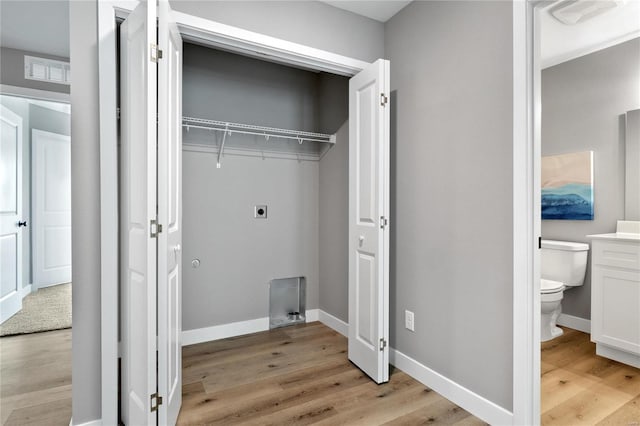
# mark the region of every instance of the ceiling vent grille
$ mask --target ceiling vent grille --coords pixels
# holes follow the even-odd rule
[[[578,23],[583,22],[617,7],[625,4],[627,0],[566,0],[561,2],[549,10],[552,15],[561,22],[567,25],[574,25]]]
[[[53,83],[70,85],[70,64],[66,62],[43,58],[24,55],[25,73],[25,79],[48,82]]]

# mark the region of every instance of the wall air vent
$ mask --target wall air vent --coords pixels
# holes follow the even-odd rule
[[[43,58],[24,55],[25,79],[61,84],[70,85],[70,64],[66,62]]]
[[[574,25],[588,20],[601,14],[616,8],[625,4],[627,0],[565,0],[552,7],[549,11],[557,20],[567,25]]]

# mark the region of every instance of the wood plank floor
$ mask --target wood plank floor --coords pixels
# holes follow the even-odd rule
[[[0,423],[4,425],[60,425],[68,426],[71,416],[71,329],[0,338]]]
[[[590,341],[590,335],[572,329],[564,328],[565,333],[556,339],[542,343],[541,368],[542,377],[541,382],[541,420],[543,425],[559,425],[563,426],[584,425],[640,426],[640,370],[599,356],[595,355],[595,344]]]
[[[378,386],[347,360],[347,339],[319,322],[315,322],[250,335],[183,347],[183,404],[178,421],[180,425],[357,425],[417,425],[426,424],[483,425],[481,421],[397,369],[392,369],[389,383]]]
[[[185,347],[183,351],[183,406],[178,420],[181,425],[225,424],[272,425],[359,425],[404,425],[437,424],[478,425],[482,422],[397,369],[392,369],[390,383],[377,386],[346,359],[347,340],[319,322],[255,334]],[[580,425],[640,426],[640,370],[595,355],[595,347],[587,334],[565,328],[565,335],[542,344],[542,424],[567,426]],[[0,339],[0,425],[68,425],[71,414],[71,330],[55,331]]]

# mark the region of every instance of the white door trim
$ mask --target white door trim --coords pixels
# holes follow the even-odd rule
[[[9,85],[4,84],[0,84],[0,94],[19,97],[35,99],[68,104],[70,103],[70,95],[65,93],[55,92]]]
[[[100,116],[100,187],[101,255],[101,408],[103,424],[117,424],[118,390],[118,235],[117,141],[116,92],[117,87],[116,58],[116,20],[126,17],[139,1],[98,1],[99,112]],[[243,52],[252,56],[270,55],[271,59],[284,63],[349,76],[361,71],[368,63],[355,59],[215,22],[182,13],[175,13],[176,22],[187,39],[197,37],[199,42]]]
[[[518,0],[513,2],[513,189],[513,424],[540,424],[540,303],[538,238],[541,234],[540,203],[540,78],[541,74],[540,59],[538,7],[546,2],[536,0]]]

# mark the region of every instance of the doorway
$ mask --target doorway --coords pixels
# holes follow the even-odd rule
[[[640,386],[635,379],[640,372],[640,335],[636,326],[640,321],[640,308],[637,290],[638,274],[635,264],[626,264],[620,259],[638,254],[638,230],[624,230],[625,225],[634,224],[640,230],[638,163],[637,151],[640,141],[637,135],[630,140],[633,118],[640,107],[640,4],[619,4],[603,9],[604,1],[588,14],[579,10],[569,19],[570,3],[557,3],[537,6],[535,17],[539,30],[533,39],[539,53],[539,61],[533,70],[537,88],[535,92],[535,130],[540,151],[537,155],[540,186],[534,194],[541,207],[536,214],[541,221],[540,302],[534,309],[541,313],[540,398],[540,424],[547,425],[570,423],[577,418],[589,424],[619,424],[638,415],[630,402],[640,394]],[[587,410],[577,404],[578,400],[589,401]]]
[[[375,64],[365,65],[361,69],[368,68],[370,72],[359,82],[363,86],[358,86],[353,89],[360,98],[360,105],[370,104],[372,108],[354,109],[356,113],[369,114],[362,120],[358,121],[363,127],[354,133],[356,142],[361,143],[358,153],[363,153],[367,147],[366,155],[352,155],[353,161],[360,161],[358,170],[371,172],[360,182],[365,182],[363,186],[353,188],[360,191],[361,196],[356,204],[363,216],[357,219],[366,227],[378,229],[360,238],[360,250],[356,244],[355,249],[361,252],[368,251],[367,256],[362,255],[360,265],[360,274],[357,273],[358,269],[354,265],[355,283],[363,287],[357,292],[361,302],[368,300],[370,303],[359,304],[361,306],[370,307],[376,312],[370,321],[361,321],[361,327],[356,319],[350,329],[358,335],[354,336],[364,343],[361,354],[366,352],[368,356],[381,357],[378,363],[381,368],[388,368],[388,331],[382,332],[384,328],[388,328],[388,306],[386,313],[378,311],[379,303],[383,308],[385,304],[384,298],[389,294],[382,289],[382,285],[388,285],[388,280],[383,279],[384,274],[389,274],[382,259],[387,252],[379,258],[371,253],[388,245],[388,239],[378,236],[374,238],[374,234],[386,234],[386,229],[388,222],[388,191],[386,196],[373,196],[379,191],[383,191],[388,182],[384,174],[388,172],[388,166],[384,166],[384,161],[388,161],[388,145],[384,151],[388,144],[388,108],[385,115],[383,108],[387,105],[388,93],[388,70],[385,77],[384,66],[384,61],[379,61]],[[158,143],[158,180],[154,182],[153,175],[156,167],[147,161],[156,155],[144,155],[138,158],[141,161],[134,161],[133,156],[142,154],[131,150],[126,139],[131,126],[139,126],[144,125],[126,114],[141,105],[137,104],[128,104],[128,97],[124,97],[122,105],[128,107],[122,110],[123,141],[122,150],[128,158],[128,162],[120,169],[126,174],[133,171],[128,168],[127,164],[146,164],[146,170],[152,172],[149,174],[143,173],[142,180],[137,181],[139,186],[149,189],[158,184],[158,214],[157,219],[152,218],[149,229],[152,237],[158,236],[158,295],[157,318],[162,326],[158,327],[159,349],[158,362],[162,364],[163,339],[161,335],[164,331],[165,319],[173,322],[175,316],[163,311],[164,286],[165,272],[169,272],[168,283],[177,276],[170,271],[165,271],[165,266],[169,267],[176,264],[182,248],[179,239],[170,244],[162,239],[166,236],[167,224],[162,218],[163,213],[164,179],[170,179],[171,175],[162,173],[161,168],[173,164],[177,152],[172,149],[181,145],[173,140],[176,130],[176,124],[172,121],[163,120],[163,113],[165,118],[176,118],[180,120],[179,109],[170,101],[176,93],[180,93],[180,88],[172,87],[167,93],[163,95],[163,83],[171,83],[171,80],[163,80],[168,75],[178,76],[181,72],[177,67],[163,77],[163,61],[151,51],[151,59],[158,62],[159,74],[154,76],[151,67],[138,70],[132,73],[138,78],[144,74],[150,76],[147,81],[145,76],[135,84],[124,78],[122,86],[132,91],[140,89],[145,93],[140,93],[137,99],[147,99],[147,105],[154,105],[152,98],[156,93],[155,83],[158,78],[158,94],[161,107],[159,112]],[[338,68],[344,74],[344,67],[341,63],[352,64],[356,61],[331,55],[332,62],[323,57],[323,52],[310,52],[302,46],[298,47],[304,53],[308,62],[313,62],[316,69],[318,63],[324,64],[319,68]],[[149,283],[153,283],[154,273],[154,268],[149,268],[149,264],[138,263],[137,265],[122,265],[128,271],[125,276],[135,277],[145,283],[144,287],[155,294],[156,289],[152,289]],[[162,19],[163,7],[167,7],[167,4],[160,3],[160,47],[164,58],[170,59],[169,63],[173,66],[173,58],[177,57],[182,48],[175,43],[175,38],[171,34],[167,39],[169,44],[163,44],[163,28]],[[136,11],[129,15],[131,28],[126,29],[128,37],[138,33],[150,36],[151,32],[139,28],[138,24],[149,11],[147,10],[136,15]],[[135,217],[137,223],[129,225],[129,221],[121,222],[128,224],[123,227],[129,232],[134,229],[147,229],[145,215]],[[143,327],[142,333],[148,337],[154,334],[155,324],[151,322],[136,321],[134,327]],[[151,263],[155,262],[153,254],[154,246],[144,243],[146,249],[141,245],[137,246],[136,254],[144,252],[151,256],[143,256]],[[121,49],[128,52],[132,49],[144,49],[153,44],[143,43],[129,43]],[[156,113],[140,109],[136,110],[138,118],[149,118],[155,122]],[[143,129],[138,127],[140,134],[153,139],[155,135],[155,129],[151,125]],[[122,66],[121,75],[128,76],[130,71],[129,65],[136,66],[133,62],[122,60]],[[163,397],[162,393],[153,395],[150,392],[152,408]],[[143,315],[147,320],[151,320],[155,317],[153,313],[156,307],[150,306],[145,302],[149,311],[149,315]],[[135,192],[149,202],[148,194],[154,194],[155,190],[149,190],[146,196],[144,192]],[[191,26],[191,32],[194,28],[203,28],[202,32],[206,32],[206,25],[199,21],[199,25]],[[138,402],[142,401],[146,391],[135,392]],[[173,413],[173,408],[163,407],[158,403],[161,422],[163,417],[162,411],[169,408]],[[124,235],[125,240],[122,244],[134,243],[130,238],[134,234]],[[147,369],[143,368],[136,370],[128,370],[137,374],[143,374]],[[368,313],[359,312],[357,316],[358,320],[363,320]],[[163,143],[167,143],[171,147],[167,154],[162,147]],[[140,404],[141,416],[149,416],[143,411],[145,403]],[[134,322],[125,321],[123,327],[134,326]],[[147,144],[148,149],[155,149],[155,142]],[[375,147],[364,146],[372,141],[376,143]],[[179,188],[170,182],[169,190]],[[176,200],[175,196],[169,195],[168,201]],[[174,323],[168,323],[170,330],[174,330]],[[299,66],[300,62],[289,59],[289,61]],[[153,298],[143,297],[140,301],[148,301]],[[110,127],[109,132],[113,137],[114,128]],[[153,209],[152,202],[144,207]],[[140,384],[151,378],[147,377],[147,379],[141,378]],[[171,33],[175,27],[169,26],[169,33]],[[127,203],[133,200],[125,195]],[[144,338],[145,345],[152,340]],[[159,371],[164,370],[164,365],[160,365]],[[376,282],[376,289],[370,284]],[[382,279],[379,289],[377,282]],[[201,36],[198,40],[201,44],[203,40]],[[146,57],[145,52],[137,52]],[[369,134],[369,139],[361,137]],[[168,254],[169,258],[164,260],[165,254]],[[253,48],[250,55],[255,55]],[[278,57],[285,57],[281,52]],[[170,220],[172,216],[164,216]],[[137,319],[142,318],[137,313]],[[157,380],[162,380],[160,374]],[[127,185],[126,179],[122,184]],[[150,10],[156,6],[149,6]],[[120,258],[127,260],[126,256]],[[185,20],[190,18],[180,17]],[[122,288],[128,289],[129,285]],[[175,345],[175,340],[170,341]],[[169,230],[175,227],[169,226]],[[129,270],[129,266],[135,268]],[[176,320],[179,321],[179,313]],[[164,129],[165,124],[169,127]],[[176,366],[172,363],[171,368]],[[132,215],[127,218],[134,218]],[[213,36],[211,40],[217,38]],[[308,59],[314,57],[312,61]],[[175,361],[175,356],[171,361]],[[160,383],[159,387],[164,387]],[[143,244],[142,240],[138,243]],[[365,242],[365,248],[362,247]],[[377,76],[381,76],[378,80]]]
[[[23,334],[67,328],[71,328],[71,186],[70,163],[70,108],[69,104],[15,96],[0,95],[2,110],[3,154],[3,183],[14,189],[2,192],[8,196],[2,209],[5,213],[13,209],[13,215],[3,214],[3,226],[2,311],[0,336]]]
[[[3,163],[0,169],[3,196],[0,203],[2,225],[0,277],[2,281],[0,339],[0,357],[2,361],[2,417],[0,421],[4,424],[22,424],[26,422],[45,424],[69,422],[71,415],[71,320],[72,316],[71,277],[71,235],[70,116],[70,103],[50,100],[23,95],[21,88],[12,88],[0,96],[0,116],[2,128],[0,157]],[[38,398],[32,397],[37,390]],[[50,92],[41,92],[44,97]],[[43,400],[47,407],[43,411]]]

